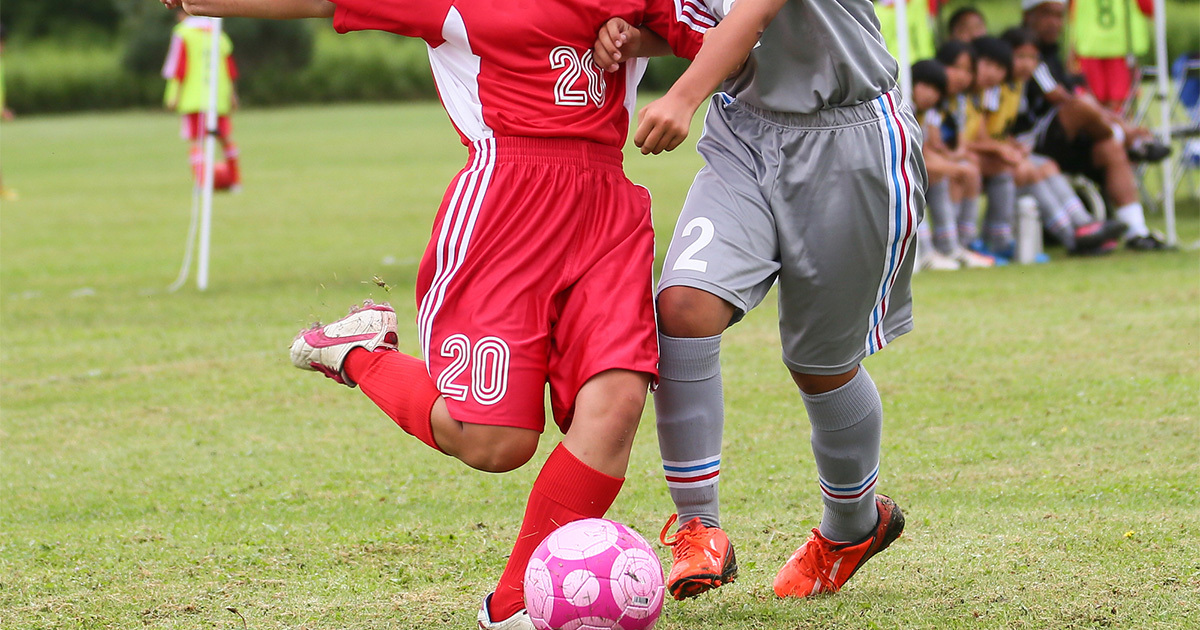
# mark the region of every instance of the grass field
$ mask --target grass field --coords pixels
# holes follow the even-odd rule
[[[20,120],[3,126],[4,180],[23,196],[0,210],[0,624],[1,628],[243,628],[303,628],[471,628],[479,601],[503,567],[536,466],[499,476],[472,472],[405,436],[362,395],[290,367],[285,349],[297,329],[366,297],[391,301],[410,323],[414,273],[441,190],[465,157],[443,113],[433,105],[249,111],[236,118],[247,186],[241,195],[217,199],[211,290],[166,293],[183,251],[189,199],[186,151],[172,116],[136,114]],[[769,591],[775,569],[816,523],[820,509],[803,408],[780,362],[772,303],[726,334],[724,358],[728,415],[723,489],[726,527],[737,544],[743,574],[737,583],[696,601],[666,604],[661,630],[841,628],[1188,628],[1200,627],[1200,264],[1195,250],[1155,255],[1118,254],[1102,260],[1057,260],[1048,265],[916,277],[918,329],[866,363],[884,395],[886,420],[881,489],[895,498],[909,515],[906,535],[834,597],[778,602]],[[670,511],[648,412],[623,491],[610,515],[653,537]],[[629,157],[628,171],[655,194],[661,249],[700,158],[691,149],[660,158]],[[1180,211],[1181,242],[1200,238],[1200,212],[1193,200]],[[402,348],[415,351],[415,327],[403,326]],[[535,465],[558,439],[547,433]]]

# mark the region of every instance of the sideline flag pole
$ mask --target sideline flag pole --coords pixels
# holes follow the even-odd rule
[[[222,25],[222,18],[210,18],[212,26],[209,71],[209,99],[205,124],[206,132],[204,152],[204,169],[199,240],[197,286],[202,292],[207,289],[211,230],[211,221],[214,180],[214,159],[216,138],[218,131],[218,102],[219,72]]]
[[[1172,137],[1171,131],[1170,74],[1166,37],[1166,13],[1165,0],[1154,0],[1154,16],[1157,75],[1157,98],[1160,108],[1159,136],[1162,141],[1170,145]],[[1172,159],[1162,160],[1162,177],[1163,207],[1166,226],[1166,238],[1168,246],[1175,246],[1177,241],[1175,218],[1175,189],[1174,166]]]
[[[908,0],[894,0],[894,9],[896,16],[896,39],[898,51],[899,73],[899,80],[901,92],[904,99],[911,102],[912,94],[911,66],[909,32],[907,10]],[[927,0],[914,0],[922,3]]]

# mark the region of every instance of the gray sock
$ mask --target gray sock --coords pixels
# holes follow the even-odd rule
[[[660,362],[660,383],[654,395],[654,402],[660,450],[669,491],[678,513],[681,526],[697,516],[706,527],[719,527],[719,495],[718,486],[724,417],[722,382],[719,358],[721,336],[698,338],[674,338],[659,333]]]
[[[1073,225],[1077,227],[1091,223],[1095,221],[1095,217],[1088,212],[1083,202],[1076,193],[1068,180],[1060,174],[1050,176],[1045,181],[1054,192],[1059,201],[1060,206],[1067,212]]]
[[[933,233],[933,243],[937,251],[945,255],[951,255],[958,249],[956,215],[958,209],[952,201],[950,196],[949,181],[943,181],[930,186],[926,192],[927,207],[931,210],[926,217],[931,220]]]
[[[979,215],[979,200],[978,196],[968,196],[959,202],[958,225],[958,237],[960,246],[965,247],[969,245],[977,236],[977,223]]]
[[[1012,174],[1003,173],[985,179],[985,186],[988,203],[985,219],[986,229],[986,244],[989,250],[996,252],[1006,250],[1012,242],[1012,221],[1015,209],[1015,187]]]
[[[1021,188],[1018,195],[1031,195],[1036,200],[1043,227],[1048,231],[1068,249],[1073,249],[1075,245],[1074,230],[1069,214],[1061,206],[1058,198],[1049,184],[1045,181],[1040,181]]]
[[[816,395],[802,394],[812,428],[811,442],[820,480],[824,509],[820,530],[823,536],[832,541],[841,542],[857,541],[865,537],[878,522],[874,490],[879,467],[882,421],[882,406],[877,388],[864,368],[860,364],[858,373],[845,385],[832,391]]]
[[[932,252],[936,251],[933,238],[933,233],[928,221],[928,214],[926,218],[919,223],[917,227],[917,240],[919,256],[925,256]]]

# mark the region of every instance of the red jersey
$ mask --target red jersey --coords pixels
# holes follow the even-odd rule
[[[425,40],[429,48],[429,58],[440,98],[464,143],[500,136],[582,139],[618,147],[624,144],[645,59],[622,64],[616,73],[605,73],[594,64],[592,50],[600,27],[612,17],[620,17],[634,25],[644,25],[667,40],[676,55],[692,59],[701,47],[703,31],[716,22],[692,0],[428,0],[332,0],[337,5],[333,23],[339,33],[360,30],[381,30]]]

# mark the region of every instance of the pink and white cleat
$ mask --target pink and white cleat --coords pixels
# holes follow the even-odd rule
[[[295,337],[290,350],[292,361],[297,368],[321,372],[337,382],[353,388],[357,385],[348,378],[342,370],[345,358],[352,349],[360,347],[372,352],[378,349],[397,350],[397,317],[392,307],[386,303],[376,304],[370,300],[365,300],[362,306],[352,307],[348,315],[328,325],[314,324],[311,328],[302,331]]]

